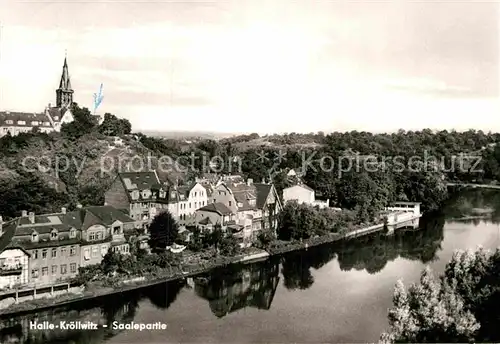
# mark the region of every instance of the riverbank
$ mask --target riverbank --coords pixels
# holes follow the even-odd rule
[[[298,251],[312,247],[378,232],[384,229],[384,224],[379,224],[356,229],[343,233],[331,233],[299,241],[276,241],[272,243],[265,249],[251,248],[242,254],[233,257],[217,256],[204,261],[202,257],[194,260],[192,256],[185,257],[179,267],[171,267],[164,269],[159,273],[139,276],[129,276],[125,279],[119,275],[111,288],[101,281],[89,282],[85,289],[78,293],[70,293],[53,297],[41,298],[11,305],[6,308],[0,309],[0,317],[37,312],[51,308],[65,306],[71,303],[83,302],[87,300],[147,287],[184,278],[193,277],[200,274],[209,272],[213,269],[235,264],[245,264],[268,259],[269,257],[293,251]]]

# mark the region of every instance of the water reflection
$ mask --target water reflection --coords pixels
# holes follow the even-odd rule
[[[196,294],[209,302],[210,308],[213,314],[220,318],[225,316],[230,313],[246,307],[253,307],[268,310],[271,306],[272,301],[279,281],[279,262],[275,260],[270,260],[265,262],[248,265],[232,266],[216,270],[209,274],[199,276],[194,279]]]
[[[420,223],[420,229],[416,231],[398,231],[392,236],[387,236],[383,234],[376,234],[356,239],[333,244],[328,244],[305,251],[288,254],[282,258],[282,271],[285,287],[290,290],[299,289],[307,289],[313,285],[314,279],[310,269],[318,269],[337,257],[341,270],[346,271],[354,269],[359,271],[364,270],[371,274],[381,271],[388,262],[400,257],[412,260],[418,260],[424,263],[428,263],[436,259],[444,238],[443,229],[445,221],[444,215],[435,216],[423,218]]]
[[[15,343],[36,344],[40,343],[63,344],[92,344],[104,342],[125,330],[114,330],[111,326],[114,320],[124,324],[130,322],[135,318],[141,299],[148,299],[159,308],[166,309],[174,302],[178,294],[184,285],[184,281],[176,281],[157,285],[138,291],[128,292],[71,305],[70,307],[32,314],[11,319],[0,319],[0,343]],[[61,321],[69,322],[74,321],[84,322],[91,321],[100,325],[107,324],[107,328],[101,326],[96,330],[71,330],[59,329],[46,331],[30,329],[30,321],[46,322],[57,324]]]
[[[487,220],[496,224],[500,223],[500,192],[497,190],[473,189],[469,189],[457,193],[452,196],[442,209],[442,213],[446,214],[446,219],[460,219],[474,216],[491,215],[491,219]],[[482,222],[480,218],[466,220],[466,223],[471,223],[478,227]]]

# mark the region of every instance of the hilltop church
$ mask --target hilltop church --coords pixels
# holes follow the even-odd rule
[[[0,111],[0,137],[7,134],[16,135],[23,132],[30,132],[34,127],[38,127],[41,132],[45,132],[60,131],[62,123],[68,123],[73,121],[73,116],[71,112],[71,106],[73,102],[73,90],[71,85],[66,56],[65,58],[59,87],[56,91],[56,106],[54,107],[49,103],[43,112],[37,113]]]

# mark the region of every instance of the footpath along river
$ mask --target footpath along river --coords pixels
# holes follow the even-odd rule
[[[270,259],[264,262],[216,270],[200,278],[172,282],[103,299],[94,300],[89,303],[13,319],[0,330],[0,343],[72,343],[76,344],[99,343],[233,343],[266,342],[282,343],[297,342],[309,343],[328,342],[377,342],[380,333],[387,327],[387,309],[391,306],[393,287],[398,278],[403,278],[406,284],[418,281],[421,270],[428,264],[438,273],[442,271],[456,249],[473,249],[480,245],[487,248],[496,248],[500,243],[500,229],[497,221],[500,217],[500,191],[473,190],[464,192],[442,209],[441,214],[423,217],[419,231],[399,233],[391,237],[378,234],[350,241],[327,245]],[[53,323],[64,321],[90,321],[101,324],[97,330],[74,330],[66,329],[40,330],[30,329],[30,321]],[[468,209],[494,208],[493,218],[482,220],[457,221],[452,218],[469,216]],[[113,327],[114,320],[118,323],[166,324],[166,329],[140,331]]]

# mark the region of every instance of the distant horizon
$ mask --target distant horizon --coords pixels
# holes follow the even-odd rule
[[[0,110],[35,112],[54,102],[66,50],[75,102],[92,110],[93,95],[102,83],[104,98],[97,114],[110,113],[129,120],[136,131],[164,129],[191,131],[269,133],[351,131],[392,132],[402,128],[454,128],[458,131],[470,129],[500,131],[500,4],[495,2],[438,2],[402,0],[392,2],[243,0],[235,2],[220,0],[205,2],[111,2],[103,0],[88,2],[23,2],[4,0],[0,4],[0,27]]]

